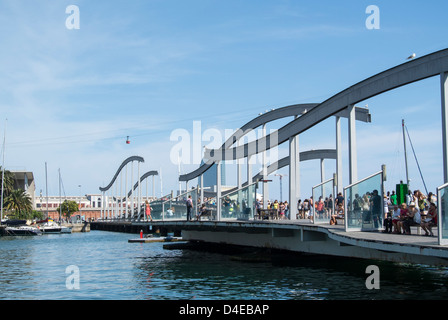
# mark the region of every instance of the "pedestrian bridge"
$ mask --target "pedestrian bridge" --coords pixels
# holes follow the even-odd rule
[[[304,254],[336,256],[352,258],[369,259],[394,262],[443,266],[448,266],[448,246],[439,245],[436,237],[427,237],[418,234],[417,228],[412,228],[412,235],[387,234],[378,232],[346,231],[344,225],[314,224],[307,220],[273,220],[265,221],[261,220],[241,221],[230,219],[224,219],[220,221],[190,221],[171,219],[170,220],[144,221],[125,221],[121,220],[99,221],[91,223],[91,230],[102,230],[120,232],[127,232],[137,234],[141,231],[144,235],[165,236],[170,233],[182,237],[181,241],[188,241],[193,244],[198,243],[211,243],[216,244],[246,246],[271,250],[281,250]]]
[[[345,89],[323,102],[288,106],[267,112],[241,126],[220,148],[212,150],[205,149],[204,164],[192,172],[179,176],[179,181],[185,182],[188,192],[176,196],[172,193],[151,202],[153,223],[178,225],[184,228],[187,239],[199,239],[218,242],[234,242],[222,233],[215,231],[221,228],[229,228],[229,233],[236,224],[243,235],[252,230],[272,230],[272,234],[295,234],[303,243],[301,249],[305,250],[313,243],[302,240],[326,237],[341,246],[367,248],[371,243],[378,252],[394,252],[400,248],[427,252],[445,252],[444,246],[448,241],[448,222],[446,218],[448,211],[448,135],[447,131],[448,109],[448,48],[407,62],[372,76]],[[438,220],[437,245],[411,246],[387,241],[367,239],[373,235],[379,239],[384,217],[383,193],[386,176],[386,167],[376,168],[369,177],[359,178],[357,170],[356,121],[371,122],[370,110],[355,106],[363,101],[391,90],[425,79],[430,77],[440,77],[443,163],[443,185],[438,188]],[[345,199],[345,218],[342,225],[330,228],[328,224],[330,212],[322,213],[312,208],[312,219],[304,224],[297,220],[297,203],[300,198],[300,162],[313,159],[321,159],[321,167],[315,171],[321,173],[321,183],[312,188],[313,200],[342,192]],[[128,163],[142,163],[144,158],[134,157],[122,164],[109,185],[99,189],[103,192],[104,204],[101,216],[103,221],[129,221],[133,223],[150,223],[144,213],[144,202],[141,193],[142,178],[137,181],[136,186],[124,198],[118,191],[118,181]],[[269,175],[284,166],[289,166],[289,216],[287,221],[257,221],[256,217],[260,209],[266,208],[266,202],[257,205],[257,189],[262,189],[263,199],[269,199],[268,183]],[[322,150],[300,150],[299,135],[330,117],[335,118],[335,148]],[[221,164],[227,160],[235,160],[246,159],[248,181],[242,182],[241,166],[238,166],[238,185],[233,189],[224,192],[221,185]],[[344,117],[348,120],[349,185],[343,186],[342,173],[341,121]],[[217,170],[216,192],[205,201],[203,182],[203,173],[213,168]],[[284,143],[288,145],[290,155],[273,163],[266,163],[266,151]],[[211,222],[175,222],[187,218],[185,201],[190,195],[195,204],[193,216],[200,214]],[[266,134],[266,123],[292,116],[291,121],[271,134]],[[336,171],[331,179],[323,181],[324,159],[336,160]],[[259,153],[263,156],[262,171],[253,175],[249,159]],[[241,143],[247,134],[259,127],[263,128],[263,136],[255,141]],[[354,206],[354,199],[369,197],[368,205],[360,209]],[[196,178],[197,182],[194,188],[188,190],[188,183]],[[245,243],[244,236],[240,236],[236,242]],[[207,231],[195,227],[200,226],[209,226]],[[437,258],[445,259],[444,253]],[[244,232],[241,227],[248,228]],[[378,247],[378,241],[383,244]]]

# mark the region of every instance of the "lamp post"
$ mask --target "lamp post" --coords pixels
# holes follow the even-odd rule
[[[284,176],[288,176],[285,174],[275,174],[275,176],[279,176],[280,180],[280,202],[284,202],[282,200],[282,179]]]

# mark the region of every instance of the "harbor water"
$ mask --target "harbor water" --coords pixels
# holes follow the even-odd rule
[[[410,265],[340,258],[329,258],[278,254],[272,259],[246,260],[236,253],[221,253],[184,249],[164,249],[164,243],[128,243],[129,239],[138,238],[133,234],[98,231],[92,231],[87,233],[55,234],[31,237],[0,237],[0,299],[53,300],[205,300],[346,300],[448,299],[448,269],[421,265]],[[365,269],[370,265],[377,265],[379,272],[379,289],[367,289],[366,282],[369,276]]]

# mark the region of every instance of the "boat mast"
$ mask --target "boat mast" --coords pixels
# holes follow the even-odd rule
[[[4,135],[3,146],[3,153],[2,158],[3,156],[2,165],[2,174],[1,193],[1,216],[0,225],[3,218],[3,208],[4,190],[4,178],[5,166],[4,168],[5,160],[5,152],[6,134],[6,124],[7,118],[5,121]]]
[[[49,206],[48,201],[48,189],[47,172],[47,162],[45,162],[45,174],[46,180],[45,178],[46,182],[46,210],[47,208],[46,217],[48,218],[49,215],[48,204]]]
[[[410,189],[410,182],[408,174],[408,167],[407,158],[406,143],[405,132],[405,128],[404,119],[402,119],[402,123],[403,139],[404,149],[405,163],[406,175],[407,187],[409,191]]]
[[[407,127],[405,127],[407,135],[408,135],[408,140],[409,138],[410,143],[413,153],[418,169],[424,186],[426,193],[427,195],[428,193],[428,192],[421,169],[417,158],[415,150],[413,146],[412,141],[410,137],[409,132],[407,129]]]
[[[59,177],[59,197],[60,207],[59,205],[60,210],[58,211],[60,211],[59,216],[59,223],[61,220],[62,216],[62,212],[61,195],[61,179],[60,168],[58,169]]]

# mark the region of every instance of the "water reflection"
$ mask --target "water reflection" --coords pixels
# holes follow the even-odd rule
[[[232,251],[212,252],[185,250],[165,250],[162,243],[131,244],[126,241],[134,235],[107,232],[94,231],[84,234],[60,235],[48,235],[36,238],[14,239],[0,238],[0,299],[197,299],[265,299],[270,300],[385,299],[442,299],[448,297],[448,273],[446,268],[409,265],[351,259],[277,253],[268,255],[262,252],[236,252]],[[380,290],[368,290],[365,285],[366,277],[365,269],[370,264],[378,264],[380,271]],[[80,270],[80,290],[68,290],[65,285],[66,277],[65,270],[68,265],[77,265]]]
[[[282,255],[273,256],[270,262],[255,263],[236,261],[231,255],[183,250],[176,256],[142,259],[135,265],[144,274],[151,275],[152,285],[147,287],[146,296],[150,299],[172,299],[174,290],[177,299],[272,299],[276,300],[289,299],[307,300],[312,299],[433,299],[447,296],[448,273],[446,268],[432,268],[425,266],[412,266],[356,259],[350,259],[349,264],[346,258],[319,257]],[[381,290],[368,290],[364,284],[368,275],[364,272],[369,264],[377,264],[381,271]]]

